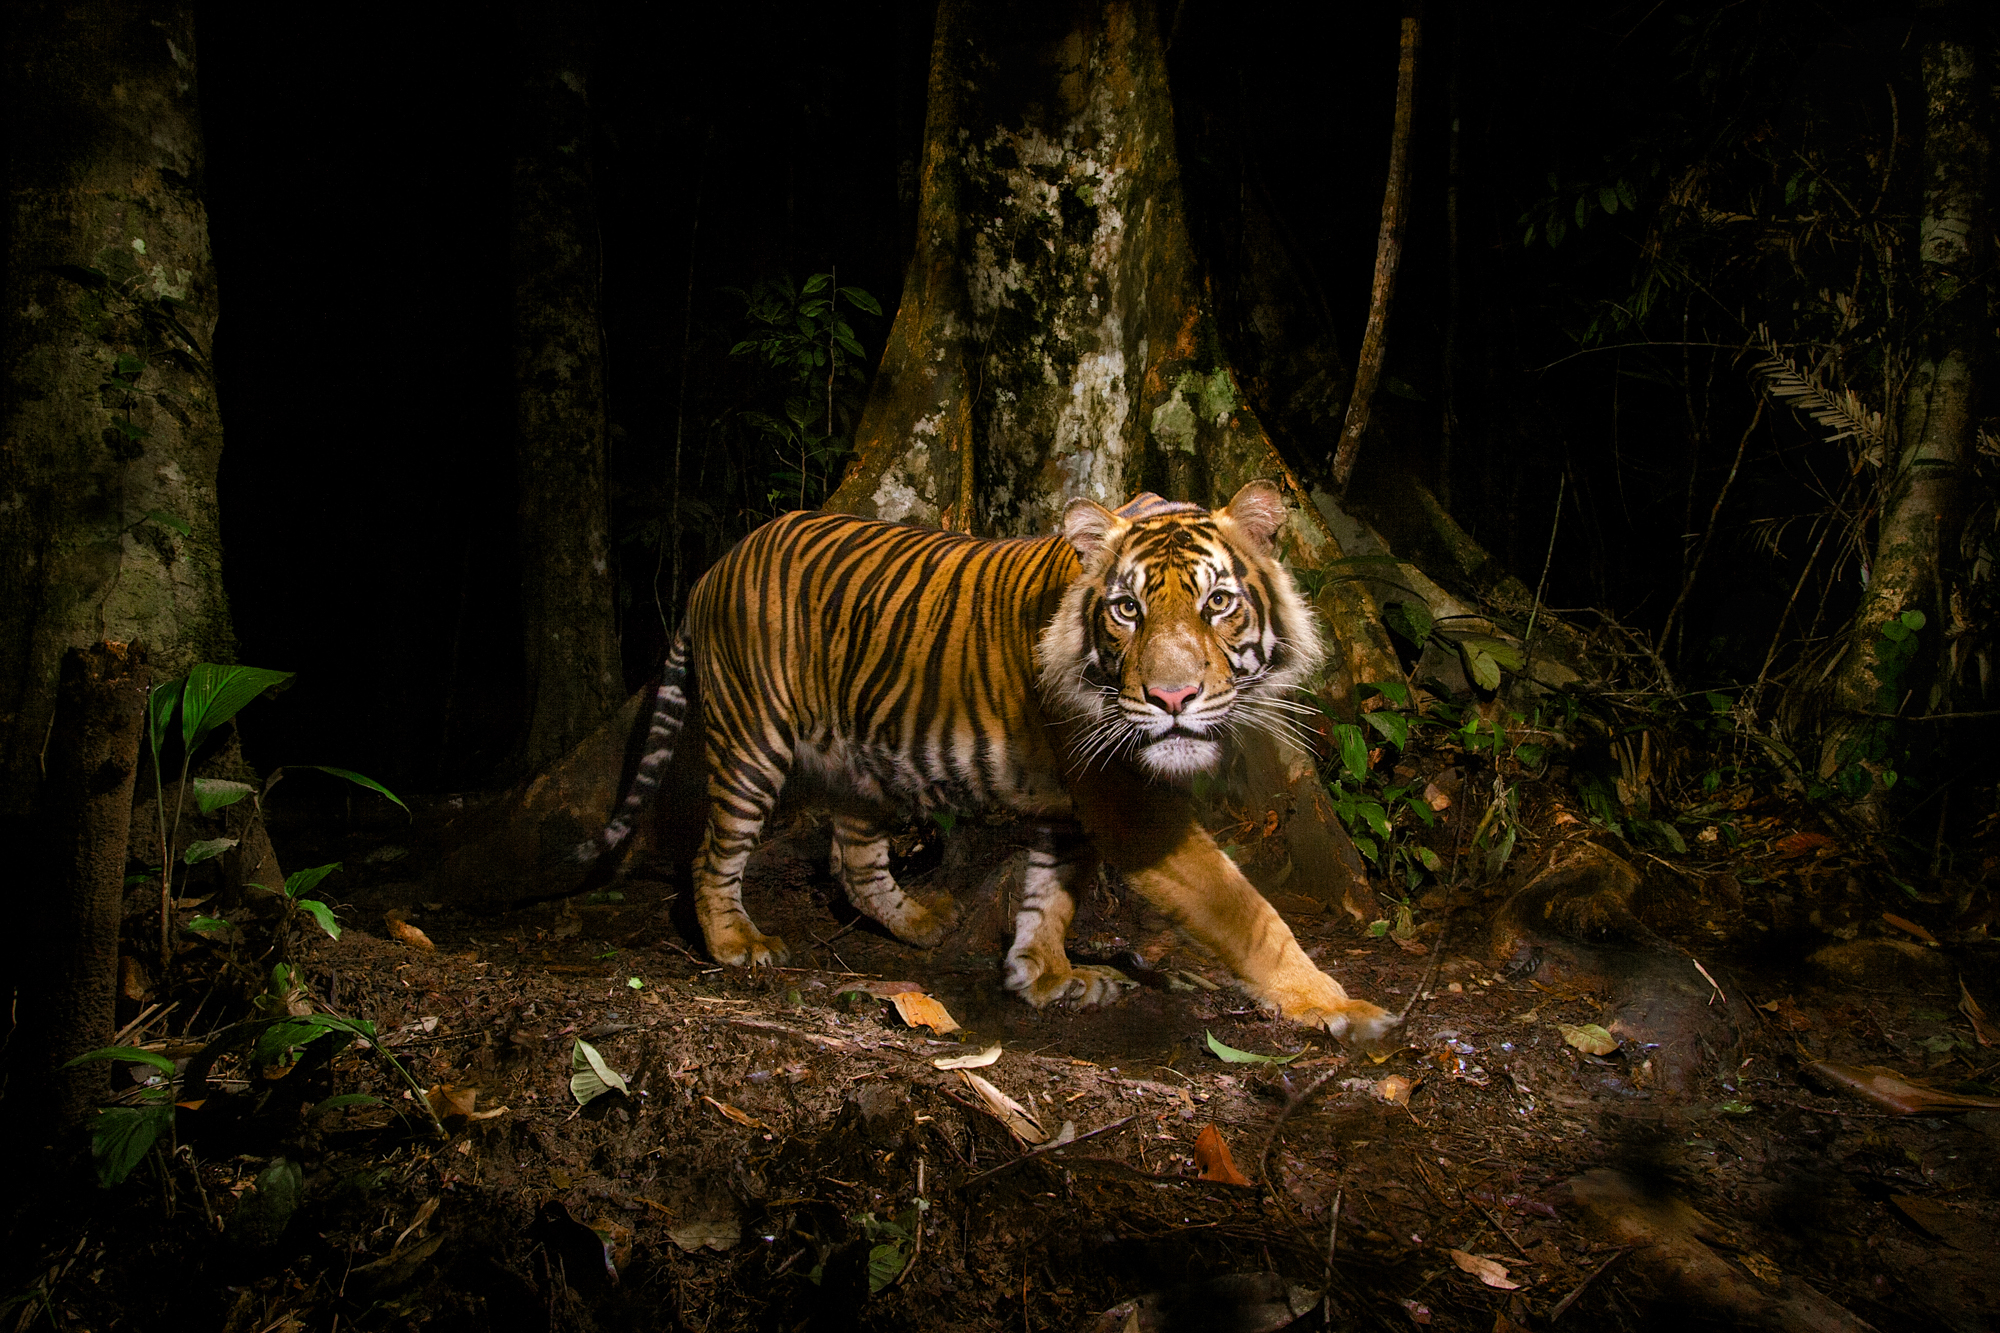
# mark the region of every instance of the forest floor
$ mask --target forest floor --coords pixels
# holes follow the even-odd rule
[[[925,953],[857,920],[825,873],[827,833],[802,815],[757,851],[745,893],[753,920],[791,943],[791,966],[754,972],[706,963],[673,877],[641,867],[604,893],[486,915],[437,907],[384,827],[331,834],[322,822],[272,830],[292,864],[344,859],[339,940],[316,935],[297,954],[312,1006],[375,1023],[382,1051],[320,1042],[287,1070],[215,1064],[204,1104],[179,1111],[176,1152],[108,1192],[76,1185],[39,1200],[9,1243],[6,1327],[100,1330],[202,1327],[239,1333],[350,1329],[887,1329],[1104,1330],[1337,1328],[1990,1328],[2000,1307],[2000,1110],[1897,1113],[1801,1076],[1809,1063],[1882,1067],[1935,1090],[1992,1097],[2000,1059],[1960,1009],[1961,981],[1995,1013],[1994,949],[1957,904],[1913,903],[1801,808],[1743,795],[1729,816],[1735,847],[1672,861],[1629,850],[1676,942],[1593,950],[1525,936],[1505,905],[1605,838],[1547,794],[1525,800],[1514,863],[1490,884],[1420,899],[1401,942],[1291,886],[1269,891],[1305,947],[1353,993],[1410,1013],[1383,1048],[1359,1051],[1256,1012],[1218,964],[1105,883],[1086,895],[1071,943],[1147,982],[1099,1012],[1033,1011],[1000,989],[1008,884],[1023,859],[1006,827],[960,825],[949,857],[904,843],[909,882],[952,889],[966,915],[946,944]],[[965,1075],[935,1063],[998,1045],[999,1059],[973,1071],[1068,1146],[1031,1150]],[[962,1026],[944,1038],[900,1020],[891,982],[920,986]],[[579,1107],[571,1083],[580,1038],[628,1085]],[[126,1036],[174,1059],[197,1051],[172,1019]],[[441,1138],[383,1057],[401,1060],[443,1116]],[[1588,1024],[1607,1025],[1617,1048],[1594,1056],[1571,1040]],[[1290,1059],[1280,1065],[1225,1062],[1209,1041]]]

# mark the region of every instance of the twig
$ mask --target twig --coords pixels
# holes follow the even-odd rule
[[[164,1020],[166,1016],[178,1007],[179,1001],[175,1001],[166,1005],[164,1009],[157,1003],[150,1005],[137,1017],[112,1037],[110,1044],[116,1046],[125,1044],[128,1038],[150,1026],[156,1015],[158,1020]]]
[[[1467,1192],[1461,1188],[1460,1195],[1486,1218],[1509,1242],[1523,1258],[1533,1261],[1533,1257],[1520,1242],[1500,1221],[1497,1216],[1490,1212]]]
[[[1728,1003],[1726,995],[1713,977],[1699,961],[1691,957],[1690,960],[1695,968],[1709,983],[1714,990],[1714,994],[1709,1003],[1713,1003],[1714,999],[1720,999],[1726,1007]]]
[[[1059,1152],[1090,1139],[1109,1133],[1130,1124],[1137,1116],[1129,1116],[1078,1136],[1064,1143],[1049,1145],[1031,1150],[968,1179],[960,1188],[966,1188],[1025,1163]],[[950,1098],[969,1109],[979,1109],[955,1097]]]
[[[1619,1249],[1552,1308],[1548,1317],[1548,1323],[1552,1326],[1584,1292],[1610,1269],[1633,1251],[1644,1246],[1630,1245]]]

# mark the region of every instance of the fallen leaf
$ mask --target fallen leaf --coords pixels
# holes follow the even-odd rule
[[[1761,1282],[1769,1286],[1778,1286],[1782,1284],[1783,1278],[1782,1270],[1770,1259],[1762,1254],[1746,1251],[1736,1256],[1741,1265]]]
[[[982,1077],[961,1069],[960,1076],[979,1096],[989,1112],[1002,1122],[1017,1139],[1028,1145],[1038,1145],[1047,1141],[1049,1136],[1033,1113]]]
[[[1950,1108],[2000,1109],[2000,1100],[1966,1096],[1943,1091],[1909,1080],[1895,1071],[1878,1066],[1854,1066],[1819,1060],[1805,1066],[1805,1072],[1836,1089],[1900,1115],[1914,1115],[1930,1110]]]
[[[1260,1054],[1241,1050],[1226,1045],[1218,1040],[1210,1031],[1207,1035],[1207,1043],[1210,1050],[1225,1062],[1240,1064],[1264,1064],[1285,1065],[1305,1054],[1303,1050],[1284,1056]]]
[[[1194,1146],[1194,1155],[1201,1168],[1201,1179],[1249,1187],[1253,1183],[1237,1169],[1227,1145],[1213,1124],[1205,1127],[1198,1136]]]
[[[960,1030],[960,1026],[939,1001],[920,991],[897,993],[889,998],[904,1023],[910,1027],[927,1026],[940,1035]]]
[[[1508,1269],[1494,1260],[1455,1249],[1449,1249],[1448,1254],[1459,1269],[1473,1276],[1486,1286],[1501,1290],[1517,1290],[1522,1285],[1510,1280]]]
[[[941,1070],[948,1070],[978,1068],[989,1066],[997,1062],[1003,1052],[1003,1047],[996,1044],[974,1054],[939,1058],[932,1061],[934,1067]]]
[[[729,1120],[749,1128],[760,1130],[770,1130],[769,1126],[740,1109],[704,1094],[703,1100],[708,1102]]]
[[[1776,850],[1784,857],[1797,857],[1813,851],[1818,848],[1833,845],[1834,839],[1824,834],[1809,832],[1798,832],[1781,839],[1775,845]]]
[[[1609,1055],[1618,1048],[1618,1041],[1602,1025],[1592,1024],[1577,1025],[1558,1023],[1557,1026],[1567,1044],[1584,1053],[1596,1056]]]
[[[1812,1019],[1799,1010],[1791,997],[1785,997],[1757,1007],[1775,1015],[1781,1027],[1789,1031],[1806,1031],[1814,1026]]]
[[[1940,943],[1934,935],[1924,927],[1899,915],[1885,912],[1881,914],[1881,918],[1886,924],[1911,935],[1929,945],[1936,946]]]
[[[741,1240],[740,1224],[734,1219],[724,1218],[693,1221],[668,1228],[668,1235],[680,1249],[690,1253],[703,1248],[721,1252],[733,1249]]]
[[[628,1092],[626,1080],[607,1065],[595,1048],[581,1038],[576,1038],[572,1050],[572,1076],[570,1081],[571,1093],[581,1107],[614,1089],[622,1094]]]
[[[409,946],[425,952],[435,952],[435,946],[422,930],[403,919],[400,911],[393,911],[386,915],[387,928],[391,937]]]
[[[1966,1016],[1973,1029],[1975,1038],[1981,1046],[1990,1047],[2000,1043],[2000,1030],[1997,1030],[1966,987],[1961,976],[1959,1011]]]
[[[1400,1075],[1389,1075],[1373,1086],[1373,1092],[1378,1099],[1390,1105],[1407,1106],[1417,1082]]]
[[[478,1088],[441,1084],[432,1087],[426,1091],[425,1096],[434,1113],[442,1120],[453,1116],[468,1117],[472,1116],[478,1093]]]
[[[1432,1314],[1428,1306],[1409,1298],[1403,1298],[1398,1301],[1414,1324],[1429,1326],[1431,1322]]]

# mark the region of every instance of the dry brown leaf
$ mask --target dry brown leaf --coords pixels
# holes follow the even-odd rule
[[[1775,842],[1775,849],[1783,856],[1789,858],[1801,856],[1820,848],[1832,845],[1835,840],[1824,834],[1809,832],[1797,832]]]
[[[386,915],[387,928],[391,937],[405,944],[425,952],[435,952],[435,946],[423,931],[404,920],[401,911],[393,911]]]
[[[1374,1094],[1377,1098],[1390,1105],[1407,1106],[1417,1082],[1401,1075],[1389,1075],[1374,1085]]]
[[[1787,1031],[1803,1031],[1811,1029],[1814,1025],[1812,1019],[1799,1010],[1791,997],[1785,997],[1759,1006],[1761,1010],[1775,1015],[1780,1026]]]
[[[454,1116],[468,1117],[472,1116],[478,1093],[478,1088],[441,1084],[432,1087],[426,1091],[425,1096],[432,1110],[441,1120]]]
[[[995,1044],[977,1053],[953,1057],[944,1057],[933,1060],[934,1067],[941,1070],[957,1070],[987,1067],[997,1062],[1003,1052],[1003,1046]]]
[[[740,1109],[704,1094],[703,1100],[707,1101],[728,1119],[743,1126],[760,1130],[769,1130],[769,1126]]]
[[[1522,1285],[1509,1279],[1509,1270],[1494,1260],[1451,1248],[1448,1253],[1459,1269],[1473,1276],[1486,1286],[1501,1290],[1517,1290]]]
[[[961,1069],[960,1076],[978,1094],[988,1111],[1003,1123],[1016,1138],[1026,1144],[1038,1145],[1047,1141],[1049,1136],[1033,1113],[982,1077]]]
[[[1805,1066],[1805,1071],[1829,1086],[1900,1115],[1914,1115],[1930,1110],[1958,1107],[1976,1109],[2000,1109],[2000,1100],[1966,1096],[1938,1090],[1910,1080],[1895,1071],[1878,1066],[1854,1066],[1819,1060]]]
[[[1237,1169],[1227,1145],[1213,1124],[1205,1127],[1198,1136],[1194,1148],[1194,1155],[1201,1168],[1201,1179],[1249,1187],[1253,1183]]]
[[[960,1030],[960,1026],[939,1001],[919,991],[897,993],[889,997],[904,1023],[909,1027],[928,1026],[940,1035]]]
[[[1981,1046],[1990,1047],[2000,1043],[2000,1030],[1996,1028],[1966,987],[1961,976],[1959,1011],[1966,1016],[1973,1029],[1975,1038]]]
[[[1587,1054],[1599,1056],[1609,1055],[1617,1049],[1618,1041],[1602,1025],[1592,1024],[1577,1025],[1558,1023],[1557,1027],[1568,1045]]]
[[[1939,944],[1937,938],[1923,926],[1898,915],[1886,912],[1881,914],[1881,919],[1892,927],[1905,932],[1926,943],[1935,946]]]

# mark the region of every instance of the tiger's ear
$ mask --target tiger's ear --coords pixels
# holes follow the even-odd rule
[[[1287,512],[1282,494],[1276,484],[1260,478],[1245,484],[1236,494],[1223,511],[1242,532],[1265,554],[1272,552],[1275,535],[1286,520]]]
[[[1070,501],[1064,512],[1061,524],[1061,533],[1086,564],[1122,521],[1114,512],[1087,498],[1078,498]]]

